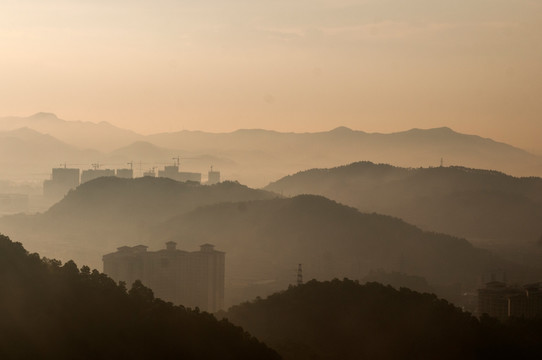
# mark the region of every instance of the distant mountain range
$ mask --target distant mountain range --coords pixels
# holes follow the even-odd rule
[[[142,162],[141,171],[146,170],[156,164],[172,163],[172,157],[181,156],[181,167],[189,171],[205,172],[212,165],[221,171],[224,179],[236,180],[254,187],[260,187],[291,173],[317,167],[332,167],[342,164],[364,160],[406,167],[438,166],[443,158],[444,164],[503,171],[518,176],[542,176],[542,158],[512,146],[477,136],[461,134],[447,128],[421,130],[417,129],[390,134],[368,133],[341,127],[327,132],[311,133],[286,133],[257,129],[245,129],[227,133],[209,133],[198,131],[182,131],[144,136],[106,123],[77,122],[61,120],[53,114],[40,113],[26,118],[14,117],[0,119],[0,131],[9,131],[25,127],[51,136],[73,147],[60,154],[43,152],[45,159],[34,162],[34,167],[43,170],[64,162],[81,163],[99,163],[112,167],[126,166],[127,161]],[[15,168],[17,164],[4,154],[12,153],[11,146],[17,151],[17,147],[6,142],[5,151],[0,156],[0,163]],[[80,149],[94,149],[91,160],[79,153]]]
[[[99,123],[75,121],[67,121],[59,118],[54,114],[41,112],[28,117],[6,117],[0,118],[0,131],[5,131],[14,130],[22,127],[26,127],[42,133],[50,135],[64,142],[82,149],[92,149],[107,152],[139,140],[143,137],[142,136],[129,130],[119,128],[107,122],[99,122]]]
[[[43,134],[39,132],[26,127],[5,131],[0,131],[0,179],[7,180],[31,180],[48,178],[48,173],[50,173],[51,166],[59,167],[61,162],[72,163],[91,163],[96,158],[100,156],[99,152],[95,150],[81,150],[74,146],[63,142],[50,135]]]
[[[262,179],[272,177],[289,170],[297,171],[314,167],[328,167],[363,160],[388,163],[400,166],[416,167],[423,166],[438,166],[442,160],[447,165],[458,165],[486,169],[494,169],[508,172],[517,175],[542,175],[542,159],[525,151],[506,144],[476,136],[457,133],[448,128],[422,130],[418,129],[390,134],[372,134],[341,127],[327,132],[313,133],[284,133],[262,130],[239,130],[231,133],[215,134],[185,131],[174,133],[152,135],[148,137],[148,141],[177,149],[182,144],[183,148],[212,154],[221,153],[245,166],[245,173],[250,169],[263,169]]]

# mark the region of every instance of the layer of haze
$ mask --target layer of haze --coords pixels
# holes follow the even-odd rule
[[[460,132],[474,133],[540,152],[539,135],[542,131],[542,2],[535,0],[259,0],[155,0],[3,0],[0,4],[0,115],[26,116],[39,111],[51,111],[68,120],[105,121],[143,133],[179,130],[231,131],[240,128],[264,128],[282,131],[320,131],[343,125],[366,131],[392,132],[417,127],[449,126]]]

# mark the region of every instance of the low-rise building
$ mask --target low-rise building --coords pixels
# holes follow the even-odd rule
[[[528,285],[521,287],[508,286],[502,282],[494,281],[486,284],[485,288],[478,289],[478,311],[479,315],[486,314],[501,320],[505,320],[510,317],[520,317],[529,318],[542,316],[542,287],[541,283]]]

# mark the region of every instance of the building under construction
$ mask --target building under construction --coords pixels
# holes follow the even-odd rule
[[[207,183],[208,185],[212,185],[216,184],[220,182],[220,172],[218,171],[213,170],[213,169],[212,165],[211,168],[209,172],[208,173],[208,179]]]
[[[85,183],[92,180],[102,177],[108,177],[115,176],[115,170],[111,169],[104,169],[94,168],[96,169],[83,170],[81,176],[81,184]]]
[[[43,192],[45,197],[49,199],[60,199],[67,194],[68,191],[77,187],[80,183],[80,170],[77,168],[68,168],[64,167],[62,168],[52,168],[52,174],[51,179],[44,181],[43,188]]]
[[[201,183],[201,179],[202,177],[201,173],[187,172],[180,172],[179,170],[180,158],[174,158],[174,165],[165,166],[163,170],[158,170],[158,177],[169,178],[181,182],[191,181]]]
[[[69,190],[74,189],[81,184],[95,179],[100,177],[109,176],[115,176],[121,178],[133,178],[133,169],[131,168],[112,170],[114,169],[99,169],[99,164],[93,164],[94,169],[83,170],[82,172],[77,168],[68,168],[64,167],[60,168],[53,168],[52,171],[51,179],[45,180],[43,184],[43,192],[45,197],[52,200],[56,200],[60,199],[67,194]]]
[[[92,164],[92,169],[83,170],[82,172],[77,168],[67,168],[66,166],[59,168],[53,168],[52,171],[51,179],[45,180],[43,184],[43,192],[45,197],[50,200],[61,200],[71,189],[75,189],[79,185],[98,178],[115,176],[121,178],[126,178],[130,179],[134,177],[134,172],[132,167],[133,163],[129,162],[130,168],[115,169],[100,169],[101,164]],[[177,181],[184,182],[189,181],[201,183],[202,174],[193,172],[183,172],[179,171],[179,164],[180,158],[176,157],[173,165],[165,166],[163,170],[158,171],[158,176],[172,179]],[[209,175],[209,183],[213,184],[220,182],[220,172],[210,170]],[[142,176],[155,176],[155,171],[153,167],[152,171],[145,172]]]
[[[176,304],[194,308],[199,307],[202,311],[215,312],[224,308],[225,253],[214,249],[214,245],[202,244],[199,251],[189,252],[176,249],[176,243],[171,241],[166,244],[166,249],[153,252],[147,251],[147,246],[140,245],[132,247],[125,246],[118,248],[118,251],[103,256],[104,272],[116,281],[124,281],[129,287],[137,279],[153,290],[154,294],[158,297]]]

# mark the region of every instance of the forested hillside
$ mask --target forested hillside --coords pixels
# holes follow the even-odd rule
[[[448,297],[476,289],[483,275],[488,274],[495,269],[505,269],[511,280],[527,275],[524,268],[504,261],[462,239],[443,234],[425,232],[397,218],[376,214],[367,214],[319,196],[303,195],[292,198],[218,204],[201,208],[170,220],[154,230],[155,237],[150,243],[161,247],[165,240],[178,240],[190,248],[209,241],[227,253],[227,274],[231,279],[267,281],[269,287],[275,290],[281,289],[294,282],[297,264],[302,262],[305,275],[309,278],[324,280],[346,277],[362,279],[372,270],[394,271],[424,277],[440,295]]]
[[[349,165],[328,169],[313,169],[288,176],[269,185],[266,189],[289,196],[308,193],[321,195],[348,205],[353,206],[364,212],[375,212],[395,216],[427,230],[442,232],[466,238],[477,244],[488,244],[492,243],[520,245],[535,244],[542,234],[542,178],[517,178],[499,172],[459,167],[414,168],[410,169],[366,162],[357,162]]]
[[[79,269],[74,262],[61,263],[55,260],[41,259],[38,254],[29,254],[20,243],[14,243],[7,237],[0,235],[0,358],[5,359],[203,359],[278,359],[277,354],[238,327],[226,321],[217,321],[212,315],[174,306],[153,297],[152,291],[136,282],[128,292],[124,285],[117,285],[107,276],[85,266]]]
[[[66,197],[43,214],[31,215],[16,215],[0,218],[0,231],[15,237],[25,244],[28,248],[44,255],[70,259],[88,264],[93,267],[101,268],[101,256],[121,246],[145,243],[151,238],[155,238],[151,227],[175,216],[191,211],[200,206],[231,201],[243,201],[275,198],[276,194],[261,190],[252,189],[235,182],[223,182],[215,185],[207,186],[188,182],[184,183],[165,178],[156,178],[148,177],[133,179],[124,179],[113,177],[104,177],[82,184],[76,189],[68,193]]]
[[[291,287],[286,291],[233,307],[223,315],[233,322],[242,326],[275,348],[287,360],[351,360],[374,359],[388,360],[401,359],[537,359],[542,349],[542,322],[516,320],[503,324],[487,317],[478,319],[434,295],[417,293],[405,288],[398,290],[375,283],[360,284],[350,280],[335,280],[328,282],[311,281],[301,286]]]

